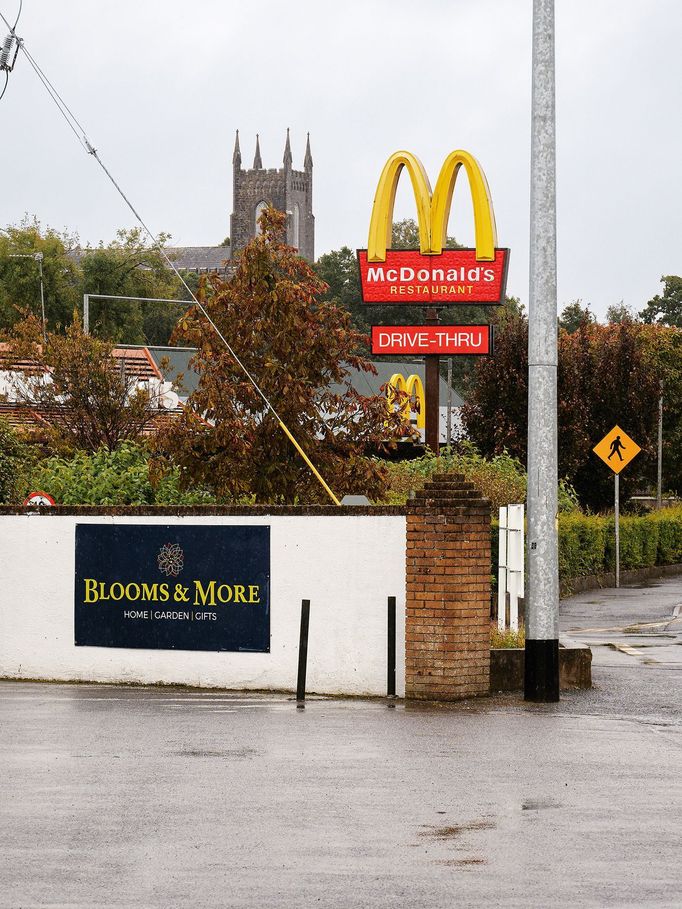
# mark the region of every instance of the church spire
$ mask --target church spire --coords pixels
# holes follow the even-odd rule
[[[287,128],[287,134],[284,155],[283,161],[285,169],[291,169],[292,165],[292,156],[290,142],[289,128]]]
[[[237,128],[236,134],[234,150],[233,155],[233,166],[236,168],[241,168],[241,156],[239,140],[239,131]]]
[[[257,134],[256,139],[256,146],[254,160],[253,164],[253,168],[258,170],[263,169],[259,141],[259,134]]]
[[[304,162],[304,170],[308,172],[312,171],[313,163],[310,145],[310,136],[307,132],[307,139],[305,155]]]

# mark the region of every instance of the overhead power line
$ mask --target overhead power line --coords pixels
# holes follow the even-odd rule
[[[232,347],[206,309],[193,292],[154,234],[145,222],[121,187],[103,162],[97,150],[88,139],[85,130],[52,83],[29,52],[23,40],[16,37],[15,31],[16,25],[12,27],[1,12],[0,16],[10,30],[11,35],[17,44],[17,51],[21,50],[63,117],[85,151],[94,158],[128,207],[168,266],[175,274],[191,298],[187,303],[193,302],[215,332],[239,367],[277,421],[279,426],[292,443],[308,467],[335,504],[340,506],[340,502],[282,419],[252,374]]]

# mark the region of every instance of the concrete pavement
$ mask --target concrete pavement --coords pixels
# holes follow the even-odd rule
[[[565,693],[559,705],[527,705],[514,696],[450,705],[401,705],[389,710],[383,702],[312,699],[302,712],[286,696],[229,694],[220,692],[10,683],[0,683],[0,907],[249,907],[678,906],[682,875],[680,852],[682,677],[671,638],[651,648],[654,664],[599,639],[594,650],[594,690]],[[562,603],[562,627],[576,638],[629,638],[630,625],[667,620],[682,600],[682,581],[671,578],[648,590],[588,593]]]

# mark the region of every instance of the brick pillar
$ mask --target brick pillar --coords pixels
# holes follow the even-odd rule
[[[408,505],[406,563],[406,698],[445,700],[489,694],[490,644],[491,548],[490,505],[461,474],[439,474],[425,486]]]

